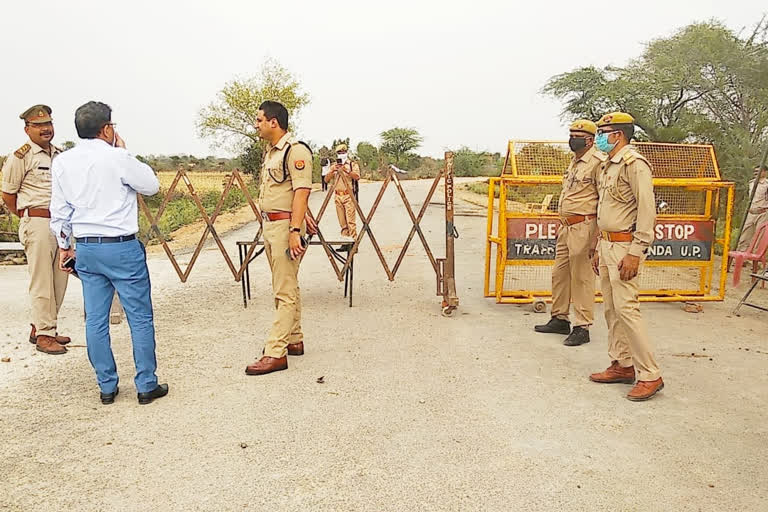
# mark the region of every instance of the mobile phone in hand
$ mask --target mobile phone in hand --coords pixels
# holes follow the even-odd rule
[[[302,236],[300,236],[300,243],[302,247],[302,248],[306,248],[308,244],[308,242],[306,238]],[[285,252],[289,259],[294,259],[291,255],[291,251],[290,246]]]
[[[71,257],[66,259],[63,263],[63,267],[68,269],[75,270],[75,261],[76,263],[76,259]]]

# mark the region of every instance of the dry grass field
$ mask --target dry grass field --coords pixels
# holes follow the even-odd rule
[[[187,173],[190,181],[196,192],[200,194],[211,191],[222,191],[230,174],[229,172],[213,171],[192,171]],[[159,171],[157,174],[161,186],[161,190],[166,191],[169,189],[177,173],[174,171]],[[186,194],[189,191],[182,180],[176,185],[176,191]],[[243,175],[246,185],[252,178],[248,175]]]

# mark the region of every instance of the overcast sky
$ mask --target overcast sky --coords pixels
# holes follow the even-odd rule
[[[211,101],[228,80],[255,75],[266,57],[273,57],[297,76],[312,101],[299,117],[301,138],[326,145],[335,137],[351,137],[353,146],[364,139],[379,144],[378,133],[395,126],[418,128],[425,141],[419,153],[437,156],[447,149],[460,147],[503,152],[509,138],[563,139],[565,123],[559,117],[561,105],[539,93],[550,76],[585,65],[620,65],[640,54],[645,43],[692,22],[716,18],[735,30],[754,25],[768,6],[755,0],[646,0],[642,2],[510,1],[333,1],[135,0],[128,2],[70,0],[2,1],[0,44],[4,66],[0,99],[0,153],[10,153],[26,140],[18,114],[37,102],[52,106],[57,142],[76,139],[72,114],[79,105],[91,99],[110,103],[119,131],[135,154],[227,154],[198,137],[195,122],[199,109]],[[335,63],[337,74],[327,72],[329,62]]]

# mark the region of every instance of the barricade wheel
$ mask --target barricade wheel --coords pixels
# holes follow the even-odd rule
[[[545,313],[547,309],[546,302],[543,300],[535,300],[533,304],[533,308],[534,312],[539,313]]]

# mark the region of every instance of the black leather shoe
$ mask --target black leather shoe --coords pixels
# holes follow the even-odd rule
[[[116,396],[119,394],[119,388],[120,387],[116,388],[114,392],[110,393],[100,393],[100,397],[102,405],[106,405],[113,404]]]
[[[571,333],[565,340],[563,344],[566,346],[577,346],[585,344],[590,342],[589,330],[579,326],[576,326]]]
[[[139,404],[143,405],[151,403],[155,399],[163,397],[168,394],[169,388],[167,384],[160,384],[153,390],[149,392],[137,394]]]
[[[543,325],[536,325],[534,328],[536,332],[545,333],[552,333],[563,334],[567,335],[571,333],[570,322],[566,320],[559,319],[553,316],[548,323]]]

